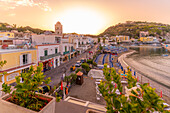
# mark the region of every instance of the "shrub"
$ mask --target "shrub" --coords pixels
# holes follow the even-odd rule
[[[71,78],[71,83],[74,83],[76,81],[77,77],[78,76],[74,73],[73,73],[70,75],[72,79]]]
[[[147,83],[143,84],[140,84],[140,87],[136,87],[136,82],[137,82],[136,78],[133,77],[130,71],[128,71],[127,77],[128,87],[125,87],[126,91],[126,94],[124,95],[122,94],[123,88],[121,82],[121,76],[117,74],[114,68],[107,68],[107,65],[104,65],[103,73],[104,73],[106,81],[101,81],[100,85],[99,86],[99,90],[106,102],[106,105],[107,113],[148,113],[156,111],[164,112],[163,110],[164,108],[163,101],[156,93],[154,88],[150,87]],[[116,90],[118,90],[122,93],[119,95],[117,95]],[[116,85],[115,89],[114,86],[112,83],[112,82],[116,84]]]
[[[83,71],[81,70],[83,69],[79,68],[74,72],[77,73],[80,71]]]
[[[92,64],[93,62],[93,60],[91,59],[87,59],[87,63]]]
[[[95,62],[93,62],[93,66],[97,66],[97,63]]]
[[[88,73],[90,70],[90,68],[88,64],[86,63],[82,63],[82,65],[81,65],[83,69],[86,69],[84,70]]]
[[[40,64],[35,71],[32,65],[27,73],[22,73],[18,76],[15,77],[17,85],[15,86],[16,90],[14,90],[11,94],[11,86],[6,85],[8,84],[3,83],[2,87],[3,89],[1,90],[5,92],[6,93],[10,93],[8,94],[12,96],[11,97],[9,101],[16,104],[21,106],[35,111],[39,111],[45,105],[44,101],[41,100],[37,98],[38,95],[34,92],[39,91],[39,86],[43,84],[47,85],[48,84],[51,82],[51,78],[49,77],[45,79],[44,80],[45,75],[43,74],[42,69],[43,67],[41,62]],[[21,78],[25,79],[24,80],[23,83],[20,83]],[[56,98],[56,101],[60,100],[60,98]],[[50,89],[49,85],[48,88]]]

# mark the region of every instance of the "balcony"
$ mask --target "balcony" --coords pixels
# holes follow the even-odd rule
[[[60,51],[59,53],[47,55],[48,56],[40,56],[40,60],[44,60],[49,59],[54,57],[59,56],[61,55]]]
[[[66,51],[62,53],[64,54],[63,55],[70,53],[70,51]]]

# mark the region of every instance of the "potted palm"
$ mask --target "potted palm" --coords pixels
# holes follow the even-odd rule
[[[56,99],[57,101],[61,98],[55,98],[51,96],[49,96],[42,94],[36,92],[39,91],[39,86],[43,84],[44,84],[48,85],[51,80],[50,78],[44,79],[45,76],[42,71],[42,64],[40,64],[35,71],[33,68],[33,66],[32,65],[27,73],[22,73],[18,76],[16,78],[16,82],[17,84],[14,91],[11,91],[11,86],[8,85],[4,83],[2,86],[3,89],[1,90],[7,93],[7,94],[0,99],[0,112],[5,113],[55,113],[55,105]],[[22,83],[20,82],[21,78],[25,80]]]

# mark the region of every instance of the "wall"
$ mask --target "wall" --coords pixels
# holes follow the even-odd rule
[[[0,69],[3,70],[4,70],[20,66],[20,55],[25,54],[31,54],[31,61],[35,63],[37,63],[37,58],[36,49],[30,50],[26,50],[22,49],[18,51],[15,51],[7,53],[0,53],[0,57],[1,55],[0,60],[1,61],[7,60],[5,61],[7,61],[6,65],[5,65],[1,68]]]
[[[6,37],[10,38],[14,38],[14,33],[8,32],[0,32],[0,35]],[[0,36],[0,38],[1,38],[1,37]]]
[[[32,35],[32,43],[36,45],[38,45],[44,43],[55,43],[55,37],[58,36],[53,34],[51,35],[46,35],[42,34],[44,35]]]
[[[60,51],[59,45],[60,46],[59,44],[49,44],[45,45],[37,45],[38,52],[37,50],[38,54],[37,58],[39,62],[40,60],[40,56],[44,56],[44,50],[48,50],[48,55],[53,54],[55,54],[55,48],[59,49],[58,50],[58,54]]]

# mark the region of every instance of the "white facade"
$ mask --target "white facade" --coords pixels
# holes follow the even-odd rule
[[[31,36],[32,42],[32,44],[36,45],[45,44],[51,44],[60,43],[61,42],[60,39],[61,41],[61,36],[54,34],[44,35],[46,34],[43,34],[39,35],[33,35]]]
[[[60,65],[60,57],[62,56],[58,55],[56,54],[62,51],[60,51],[60,45],[58,44],[45,44],[43,45],[37,45],[37,59],[40,63],[41,60],[41,62],[46,61],[52,59],[53,59],[54,64],[54,68]],[[49,55],[49,58],[43,59],[43,60],[40,58],[45,56],[45,51],[47,51],[47,56],[46,54],[47,58]],[[57,53],[56,53],[56,49],[57,49]],[[53,56],[53,57],[50,56],[54,55]]]

